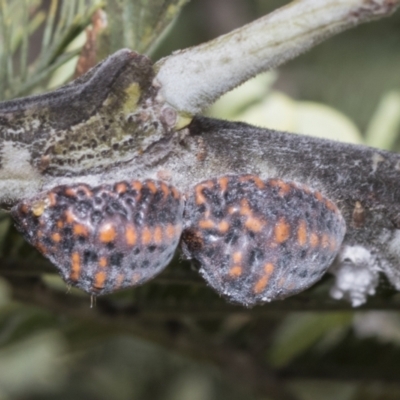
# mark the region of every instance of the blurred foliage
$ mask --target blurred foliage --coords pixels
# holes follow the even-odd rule
[[[76,64],[77,58],[85,41],[82,35],[91,22],[91,18],[96,10],[103,8],[107,16],[107,27],[99,38],[98,54],[100,59],[123,47],[128,47],[141,53],[151,52],[156,46],[164,31],[169,27],[187,0],[64,0],[0,0],[0,100],[18,97],[36,92],[41,92],[55,84],[47,84],[53,73],[63,66],[71,59],[75,58],[73,66]],[[74,74],[72,69],[64,69],[61,74],[63,78],[55,81],[61,85]]]
[[[105,9],[107,15],[109,28],[107,33],[108,37],[107,39],[108,43],[107,50],[109,54],[123,47],[127,47],[133,50],[143,54],[151,52],[156,46],[162,38],[165,30],[174,20],[181,8],[188,0],[108,0]]]
[[[165,272],[145,286],[98,299],[97,307],[90,309],[90,299],[80,291],[71,290],[66,294],[65,286],[48,262],[22,240],[4,212],[0,216],[0,298],[0,399],[155,399],[165,400],[262,399],[364,399],[400,399],[400,347],[400,297],[384,280],[375,299],[371,299],[363,311],[353,311],[347,304],[329,300],[328,293],[332,278],[327,276],[316,286],[293,298],[248,310],[227,304],[206,286],[189,264],[176,258]],[[397,150],[400,144],[400,16],[398,12],[393,18],[362,26],[332,39],[276,71],[260,76],[225,96],[208,111],[212,115],[233,120],[244,120],[257,125]],[[62,84],[72,76],[94,11],[102,7],[107,15],[108,27],[99,38],[99,58],[126,45],[137,51],[151,53],[155,59],[180,48],[200,43],[252,20],[287,2],[282,0],[191,0],[175,25],[170,25],[185,0],[67,0],[0,0],[0,98],[4,99],[41,91]],[[154,52],[166,28],[172,26],[170,33]]]
[[[42,0],[1,0],[0,5],[0,99],[12,98],[28,94],[36,90],[43,90],[42,84],[49,79],[51,73],[71,58],[79,53],[80,49],[67,50],[68,46],[87,26],[94,11],[101,6],[99,1],[76,0],[64,1],[52,0],[45,11],[42,7]],[[33,41],[41,40],[40,45],[36,46],[37,54],[32,57],[30,51]],[[41,39],[35,35],[41,30]]]

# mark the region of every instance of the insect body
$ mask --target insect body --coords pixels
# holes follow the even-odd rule
[[[180,192],[160,181],[147,180],[143,182],[136,181],[124,182],[92,188],[85,184],[66,186],[59,186],[34,198],[19,203],[12,211],[12,215],[26,239],[54,263],[67,283],[78,287],[93,295],[100,295],[123,288],[142,284],[153,277],[168,265],[176,249],[182,229],[183,200]]]
[[[56,265],[65,281],[93,295],[105,294],[122,288],[139,285],[154,277],[168,265],[178,244],[184,223],[185,228],[182,240],[185,255],[199,262],[202,274],[211,286],[229,299],[247,306],[289,296],[307,288],[321,277],[337,254],[345,232],[345,224],[337,207],[319,193],[313,193],[307,188],[277,180],[264,181],[253,175],[227,176],[197,184],[189,193],[183,217],[183,200],[179,191],[163,182],[154,180],[125,182],[91,188],[87,185],[59,186],[34,198],[22,201],[11,210],[18,228],[28,240]]]
[[[304,290],[320,279],[332,262],[340,247],[345,233],[345,223],[337,207],[318,192],[312,192],[309,188],[277,179],[263,180],[253,175],[227,176],[199,183],[191,193],[185,208],[185,229],[183,237],[184,251],[187,256],[196,260],[202,266],[200,271],[210,285],[223,295],[235,302],[251,305],[289,296]]]

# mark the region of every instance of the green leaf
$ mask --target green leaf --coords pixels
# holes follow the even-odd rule
[[[270,363],[277,367],[281,367],[291,362],[294,358],[307,350],[335,328],[345,328],[350,326],[352,321],[352,313],[346,312],[342,312],[325,314],[311,313],[295,313],[288,316],[277,330],[274,341],[272,343],[269,356]]]
[[[155,47],[162,35],[175,19],[181,9],[189,0],[107,0],[107,4],[105,8],[108,20],[108,37],[109,46],[108,53],[111,53],[123,47],[127,47],[140,53],[150,53]]]

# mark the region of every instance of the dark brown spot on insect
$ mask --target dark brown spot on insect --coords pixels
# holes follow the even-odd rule
[[[363,227],[365,223],[366,213],[365,209],[359,201],[356,201],[353,211],[352,216],[352,223],[355,228],[359,228]]]
[[[45,155],[41,157],[40,160],[38,167],[41,173],[47,170],[50,165],[50,161],[51,159],[49,155]]]
[[[204,162],[207,157],[207,150],[205,144],[204,139],[200,137],[198,137],[197,140],[197,145],[198,145],[197,149],[196,158],[199,162]]]

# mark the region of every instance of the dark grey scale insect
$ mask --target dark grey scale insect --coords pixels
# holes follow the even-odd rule
[[[252,175],[229,175],[199,183],[190,194],[185,207],[184,218],[185,223],[182,240],[184,254],[189,258],[195,260],[200,266],[200,272],[209,284],[221,295],[234,302],[249,306],[269,301],[288,297],[306,289],[320,279],[332,262],[338,252],[345,233],[345,222],[336,206],[318,192],[313,192],[307,187],[276,179],[264,180]]]
[[[93,295],[102,295],[116,290],[141,284],[152,278],[164,269],[170,261],[178,244],[182,229],[183,201],[179,191],[163,182],[152,180],[144,181],[120,182],[113,185],[102,185],[94,188],[84,184],[56,187],[33,198],[19,203],[11,211],[17,227],[24,235],[26,239],[55,264],[64,280],[69,284],[76,286]]]

